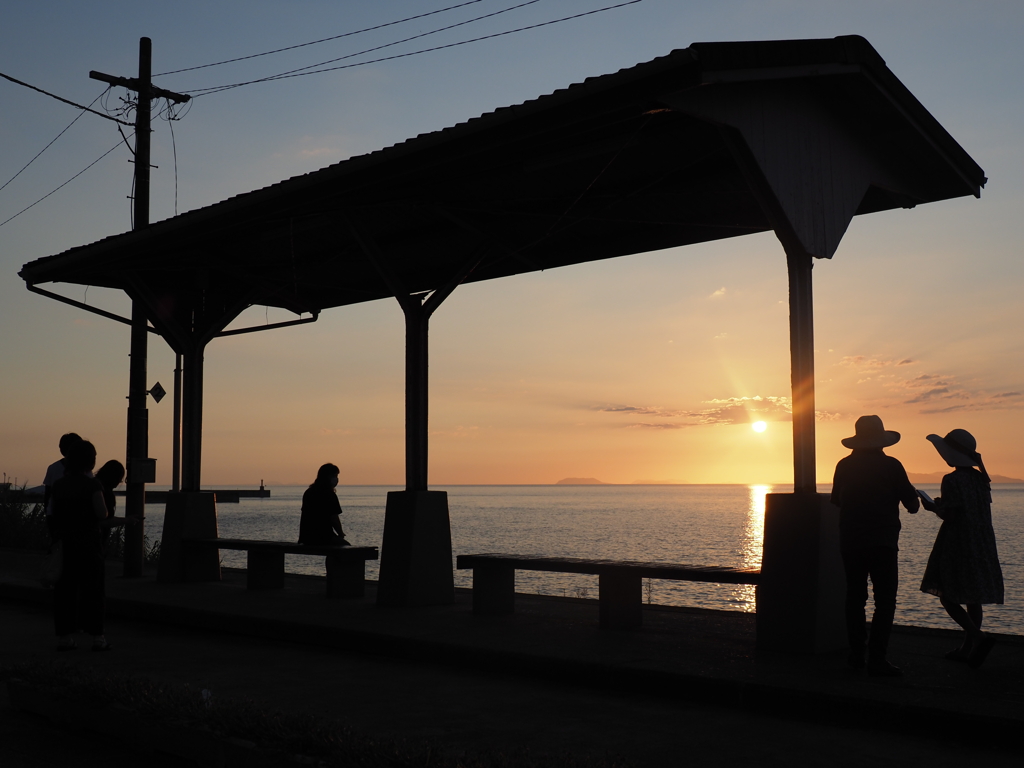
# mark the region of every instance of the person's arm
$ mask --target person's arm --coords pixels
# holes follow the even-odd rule
[[[99,521],[103,521],[107,519],[108,511],[101,490],[96,490],[92,495],[92,501],[93,511]]]
[[[950,475],[943,476],[941,487],[941,496],[935,498],[935,509],[933,510],[938,517],[944,521],[948,521],[956,517],[961,507],[961,497]]]
[[[897,464],[899,472],[900,498],[901,502],[908,512],[912,514],[917,513],[920,508],[920,498],[917,493],[916,489],[910,482],[905,469],[897,459]]]
[[[331,496],[332,497],[330,518],[332,530],[343,540],[345,536],[340,519],[342,512],[339,501],[336,495],[332,491]]]
[[[841,507],[842,499],[842,489],[841,468],[841,464],[837,464],[834,474],[833,484],[830,497],[830,503],[837,507]]]

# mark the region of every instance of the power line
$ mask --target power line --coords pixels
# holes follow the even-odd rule
[[[160,73],[156,77],[197,70],[274,54],[373,31],[396,25],[478,3],[484,0],[470,0],[462,3],[433,11],[370,27],[317,40],[264,52],[186,68]]]
[[[111,116],[94,110],[58,96],[42,89],[31,85],[22,81],[0,72],[0,77],[48,96],[69,105],[101,117],[128,126],[132,126],[132,124]]]
[[[61,189],[84,173],[116,149],[122,145],[120,140],[117,143],[98,158],[62,184],[6,220],[0,223],[0,227],[5,225]]]
[[[51,146],[69,129],[85,114],[85,111],[80,111],[78,115],[52,140],[42,149],[24,166],[0,187],[0,192],[12,182],[23,172]],[[109,89],[96,97],[90,105],[90,107],[98,101]]]
[[[639,3],[643,0],[629,0],[624,2],[594,10],[514,29],[448,44],[370,60],[311,71],[294,71],[238,83],[186,91],[198,97],[252,84],[317,74],[403,58],[450,48],[539,28]]]
[[[526,0],[526,1],[497,11],[474,17],[470,19],[415,35],[396,41],[377,46],[361,51],[318,63],[301,67],[271,76],[266,79],[277,79],[289,75],[366,54],[442,32],[506,13],[542,1],[540,0]]]

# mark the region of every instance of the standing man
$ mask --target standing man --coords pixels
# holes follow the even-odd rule
[[[63,458],[49,465],[46,471],[43,482],[44,490],[44,513],[47,527],[54,542],[58,538],[53,520],[52,492],[54,484],[65,475],[68,458],[71,452],[78,443],[82,442],[82,438],[77,433],[66,433],[59,439],[59,450]]]
[[[853,452],[837,464],[830,501],[840,509],[840,541],[846,579],[845,615],[850,649],[848,663],[854,669],[865,668],[865,648],[867,652],[867,671],[869,675],[895,677],[902,675],[901,669],[888,662],[886,654],[895,612],[898,583],[898,542],[901,526],[899,514],[900,502],[912,514],[919,510],[919,498],[903,466],[897,459],[886,455],[883,450],[901,440],[898,432],[885,430],[881,419],[876,414],[859,417],[855,426],[856,435],[840,441]],[[869,577],[873,588],[874,602],[870,639],[867,638],[865,610]]]

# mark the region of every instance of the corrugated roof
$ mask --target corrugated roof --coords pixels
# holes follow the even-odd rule
[[[985,180],[982,170],[900,82],[864,38],[844,37],[824,40],[703,43],[509,107],[165,220],[144,230],[116,235],[26,264],[20,274],[29,284],[56,281],[109,286],[137,293],[140,285],[181,303],[205,290],[299,311],[311,311],[392,295],[380,272],[382,264],[411,291],[432,290],[446,283],[472,253],[484,248],[488,253],[469,279],[478,280],[761,231],[771,228],[718,126],[669,107],[691,91],[784,82],[798,88],[860,136],[895,177],[911,179],[916,203],[978,193]],[[859,214],[909,204],[891,190],[873,189],[863,202]],[[372,242],[378,264],[367,255],[366,242]]]

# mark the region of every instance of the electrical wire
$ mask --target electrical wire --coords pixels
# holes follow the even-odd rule
[[[317,70],[287,73],[226,85],[185,91],[196,98],[252,84],[317,74],[351,68],[398,59],[435,51],[447,49],[543,27],[639,3],[643,0],[629,0],[624,2],[594,10],[510,30],[452,43],[400,54]]]
[[[52,140],[42,149],[24,166],[0,187],[0,192],[12,182],[36,160],[85,114],[85,111],[80,111],[78,115]],[[93,105],[109,91],[109,86],[106,90],[94,99],[89,106]]]
[[[105,114],[63,98],[37,87],[31,85],[22,81],[0,72],[0,77],[48,96],[61,102],[75,107],[108,120],[112,120],[126,126],[131,126],[132,124],[122,121],[109,115]]]
[[[478,16],[443,27],[432,30],[399,40],[370,48],[361,51],[314,64],[301,67],[271,76],[267,79],[274,79],[333,63],[398,45],[428,36],[460,27],[482,20],[503,14],[542,1],[540,0],[526,0],[526,1],[503,9]]]
[[[438,14],[481,2],[484,0],[470,0],[459,4],[394,21],[326,38],[264,52],[196,66],[161,73],[152,76],[157,77],[202,69],[274,54],[331,41],[368,32],[373,31]]]
[[[0,223],[0,227],[5,225],[22,214],[49,197],[80,176],[120,146],[122,142],[119,140],[116,144],[91,163],[69,179],[51,191],[28,206],[4,221]]]

